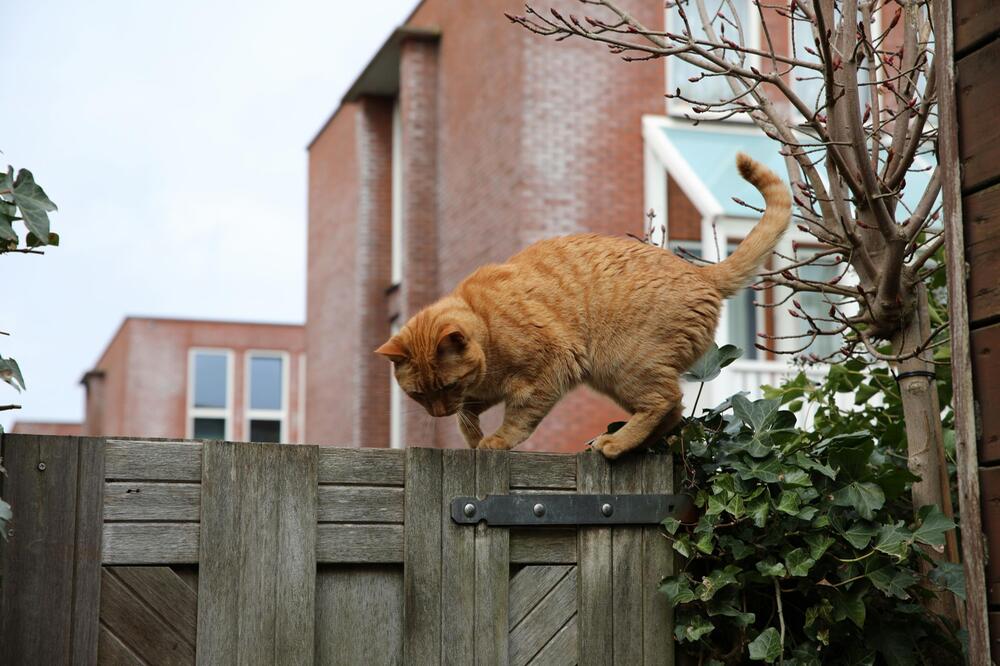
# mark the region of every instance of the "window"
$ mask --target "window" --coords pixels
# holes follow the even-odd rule
[[[827,282],[843,272],[843,267],[834,264],[832,258],[818,258],[815,263],[797,268],[796,272],[799,278],[810,281]],[[832,300],[837,301],[840,297],[812,292],[798,292],[795,297],[805,312],[814,317],[828,319]],[[805,353],[812,353],[823,359],[834,353],[843,346],[842,335],[818,335]],[[823,250],[819,248],[804,250],[800,248],[795,255],[797,261],[805,261],[812,255]],[[797,335],[808,333],[811,329],[809,322],[801,318],[795,318]],[[836,329],[836,325],[828,322],[817,322],[817,328],[824,330]],[[798,346],[804,345],[808,338],[803,338],[796,341]]]
[[[390,439],[389,443],[391,448],[403,448],[402,423],[402,410],[403,406],[402,391],[396,380],[394,372],[394,365],[390,364],[389,378],[390,386]],[[400,325],[397,317],[391,324],[391,332],[393,336],[400,331]]]
[[[393,110],[392,122],[391,167],[391,208],[390,212],[391,222],[391,285],[397,285],[402,282],[403,274],[402,185],[402,133],[400,109],[398,99]]]
[[[668,57],[667,62],[667,89],[671,94],[680,89],[681,95],[687,99],[708,102],[718,102],[733,98],[733,92],[726,78],[721,76],[700,77],[704,70],[677,57]],[[755,11],[751,11],[751,0],[734,0],[731,4],[725,0],[706,0],[707,13],[711,20],[711,25],[717,37],[738,41],[732,7],[734,7],[748,48],[757,48],[759,44],[759,20]],[[685,29],[685,25],[678,12],[678,5],[682,6],[688,19],[688,23],[696,39],[707,39],[707,34],[698,12],[696,4],[687,0],[676,0],[668,3],[667,16],[667,31],[681,34]],[[670,111],[683,113],[691,110],[689,104],[680,100],[670,100]],[[731,50],[723,49],[717,55],[727,59],[736,57]],[[703,119],[711,114],[695,114]]]
[[[232,417],[231,410],[232,403],[231,394],[231,352],[227,350],[192,349],[189,353],[188,416],[188,436],[197,439],[213,439],[220,440],[230,438]]]
[[[249,352],[247,356],[246,369],[246,424],[247,440],[255,442],[285,442],[287,425],[287,388],[288,354],[281,352]]]

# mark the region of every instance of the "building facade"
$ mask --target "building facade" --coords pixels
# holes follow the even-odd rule
[[[12,431],[40,434],[76,434],[102,436],[214,439],[269,442],[301,442],[304,429],[304,329],[297,325],[129,317],[120,326],[92,370],[81,379],[86,391],[85,420],[80,424],[16,422]]]

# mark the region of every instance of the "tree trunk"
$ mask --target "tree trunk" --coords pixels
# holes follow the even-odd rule
[[[908,447],[908,466],[911,472],[920,477],[912,486],[912,499],[915,512],[925,505],[936,504],[949,519],[954,516],[944,451],[939,396],[934,376],[935,367],[932,361],[932,351],[927,350],[914,357],[895,364],[903,409]],[[923,284],[918,284],[914,293],[914,312],[907,323],[892,340],[893,352],[898,355],[910,354],[929,337],[931,330],[927,290]],[[937,561],[958,561],[957,540],[954,531],[946,533],[946,545],[944,550],[926,549],[930,556]],[[939,600],[939,604],[932,604],[933,610],[958,620],[955,604]]]

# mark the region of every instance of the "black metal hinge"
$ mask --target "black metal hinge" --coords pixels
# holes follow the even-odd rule
[[[690,499],[687,495],[620,494],[520,494],[516,495],[494,495],[479,499],[475,497],[456,497],[451,502],[451,515],[454,522],[461,524],[476,524],[482,521],[495,526],[607,525],[656,525],[669,516],[680,517],[690,513],[693,507]]]

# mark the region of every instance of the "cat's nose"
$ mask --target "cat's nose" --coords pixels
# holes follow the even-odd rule
[[[432,403],[432,412],[433,416],[438,417],[446,416],[448,413],[447,407],[444,402],[437,401]]]

